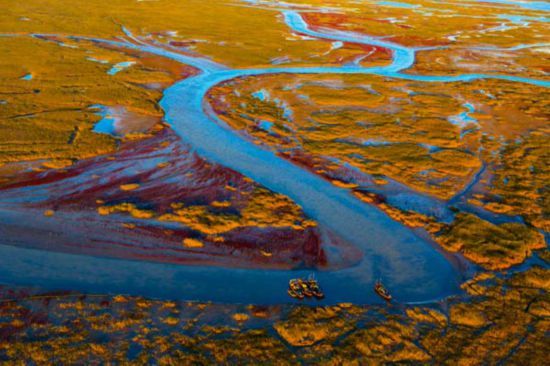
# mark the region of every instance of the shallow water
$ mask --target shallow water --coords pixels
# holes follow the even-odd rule
[[[33,79],[33,77],[32,73],[29,73],[25,75],[20,78],[21,80],[25,80],[28,81]]]
[[[109,107],[101,105],[94,105],[89,108],[97,109],[96,115],[98,115],[102,117],[94,126],[92,130],[97,133],[103,133],[108,134],[113,136],[117,136],[116,127],[117,119],[113,114]]]
[[[377,3],[378,5],[394,7],[403,8],[415,8],[421,6],[419,5],[413,4],[400,2],[392,1],[378,1]]]
[[[113,65],[111,69],[107,71],[107,74],[112,76],[117,74],[119,72],[135,64],[135,61],[128,61],[124,62],[121,62],[114,65]]]
[[[550,2],[544,1],[527,1],[505,0],[481,0],[477,2],[491,3],[509,5],[520,7],[527,9],[533,10],[550,11]]]

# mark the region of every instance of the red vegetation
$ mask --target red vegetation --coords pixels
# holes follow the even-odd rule
[[[165,262],[263,268],[326,267],[349,265],[353,260],[352,249],[329,235],[321,235],[321,229],[314,227],[307,228],[242,226],[219,235],[211,236],[176,222],[137,218],[128,213],[114,213],[104,216],[98,214],[97,207],[129,202],[139,209],[158,215],[169,212],[173,203],[182,203],[186,206],[207,205],[215,201],[231,203],[230,209],[236,214],[247,205],[250,195],[260,186],[238,173],[224,167],[208,163],[194,153],[167,127],[145,140],[123,142],[115,154],[79,161],[65,169],[51,170],[19,174],[7,184],[0,187],[0,231],[5,244],[82,254]],[[327,259],[323,249],[326,239],[344,250],[339,258]],[[181,243],[184,238],[199,239],[204,245],[199,248],[186,247]],[[120,186],[134,184],[136,188],[126,192]],[[44,215],[45,210],[53,210],[52,215]]]

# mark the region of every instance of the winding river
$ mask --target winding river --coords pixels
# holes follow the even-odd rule
[[[459,270],[429,243],[408,228],[394,221],[376,208],[363,203],[352,196],[348,190],[337,187],[320,177],[278,156],[272,151],[246,140],[219,120],[205,101],[205,96],[212,87],[234,78],[282,73],[303,74],[367,74],[429,82],[469,81],[482,78],[494,78],[549,87],[550,83],[533,79],[502,75],[469,74],[454,76],[409,75],[402,72],[414,64],[416,50],[383,40],[353,33],[323,29],[311,30],[298,12],[283,10],[284,20],[292,31],[312,37],[384,47],[392,51],[392,61],[388,66],[368,68],[358,66],[328,67],[281,67],[250,69],[231,69],[206,59],[181,54],[148,44],[93,39],[89,40],[138,50],[166,57],[199,69],[199,74],[181,81],[166,89],[160,104],[165,112],[165,119],[179,136],[205,158],[240,172],[272,190],[286,195],[302,206],[306,214],[350,243],[360,248],[364,255],[359,264],[351,268],[335,271],[321,271],[316,274],[328,296],[324,303],[350,302],[369,303],[380,301],[372,291],[372,282],[380,276],[392,291],[399,302],[431,301],[458,292],[458,286],[462,279]],[[176,265],[108,259],[32,250],[0,245],[0,282],[31,284],[52,288],[67,288],[90,292],[125,293],[163,298],[180,298],[204,301],[259,303],[282,303],[290,301],[286,293],[287,279],[308,273],[297,271],[255,270]]]

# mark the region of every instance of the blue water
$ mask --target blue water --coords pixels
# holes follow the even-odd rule
[[[92,130],[97,133],[101,133],[108,134],[113,136],[117,136],[116,129],[116,119],[111,113],[110,108],[102,105],[94,105],[89,108],[97,110],[95,114],[101,116],[101,120],[97,122],[94,126]]]
[[[440,252],[410,229],[391,219],[381,211],[356,199],[348,190],[334,186],[322,178],[281,158],[275,153],[244,139],[221,121],[204,101],[206,93],[217,84],[239,77],[284,73],[299,74],[368,74],[427,82],[466,82],[478,79],[491,78],[550,87],[547,81],[504,75],[469,74],[450,76],[412,75],[401,72],[414,64],[416,50],[387,41],[350,32],[310,29],[298,12],[283,11],[285,22],[293,31],[317,38],[385,47],[393,52],[393,60],[389,66],[366,68],[356,65],[337,67],[275,67],[256,69],[231,70],[207,59],[179,54],[149,45],[91,39],[97,41],[163,56],[195,67],[201,71],[198,75],[183,80],[166,89],[160,104],[165,112],[165,120],[181,138],[205,158],[240,172],[272,190],[286,195],[302,206],[306,214],[359,249],[362,254],[357,265],[343,270],[318,272],[317,276],[329,297],[326,302],[349,301],[359,303],[378,301],[372,291],[373,279],[382,278],[399,301],[416,302],[440,298],[459,291],[458,286],[462,279],[460,273]],[[147,296],[231,302],[264,303],[287,302],[286,289],[288,279],[308,273],[301,271],[249,270],[196,266],[180,266],[88,257],[0,246],[0,281],[25,282],[52,288],[71,288],[97,292],[128,293]],[[413,208],[420,206],[430,209],[433,201],[428,198],[424,200],[413,194],[394,198],[396,206],[409,204]],[[467,111],[461,118],[467,118],[473,107],[465,103]],[[268,98],[264,93],[259,93],[258,98]]]
[[[264,101],[269,100],[270,96],[269,92],[268,92],[264,89],[263,89],[256,92],[252,93],[252,96],[257,99],[261,101]]]
[[[112,75],[114,75],[123,70],[131,66],[136,63],[133,61],[127,61],[125,62],[121,62],[114,65],[113,65],[111,69],[107,71],[107,74]]]
[[[391,142],[383,140],[373,139],[369,139],[362,141],[362,145],[367,146],[383,146],[390,145],[391,143]]]
[[[30,73],[29,73],[25,75],[20,78],[22,80],[31,80],[33,79],[33,75]]]
[[[501,19],[505,19],[508,20],[513,23],[518,24],[528,25],[531,21],[545,22],[549,22],[550,18],[542,16],[538,17],[519,15],[500,14],[497,16]]]
[[[87,57],[86,59],[90,61],[99,63],[103,64],[107,64],[109,62],[106,60],[97,59],[93,57]]]
[[[420,5],[407,3],[391,1],[377,1],[377,3],[378,5],[394,7],[401,8],[415,8],[420,7]]]
[[[140,261],[133,261],[60,253],[0,245],[0,283],[64,290],[69,289],[86,293],[96,293],[125,294],[155,298],[221,302],[226,303],[270,304],[297,303],[287,295],[288,281],[295,276],[307,277],[311,271],[284,271],[231,269],[200,266],[188,266]],[[315,274],[328,297],[322,301],[312,300],[303,302],[309,304],[335,304],[343,302],[366,303],[382,303],[381,299],[372,291],[372,283],[376,278],[365,277],[350,281],[350,270],[334,272],[319,272]],[[402,297],[401,292],[393,291],[396,301],[403,302],[409,300],[430,301],[439,299],[427,297],[413,287],[409,290],[410,297]],[[445,292],[438,292],[439,297],[451,294],[457,290],[451,287]]]
[[[266,131],[271,131],[272,125],[273,127],[273,122],[262,120],[261,122],[260,120],[259,124],[258,124],[260,128]]]
[[[344,43],[340,41],[336,41],[331,44],[331,49],[334,50],[339,49],[343,47]]]
[[[442,149],[438,146],[423,143],[419,144],[419,145],[423,147],[429,151],[431,153],[437,152],[441,150]]]
[[[467,110],[455,116],[451,116],[449,119],[450,122],[462,128],[463,128],[472,123],[477,124],[478,121],[474,118],[470,116],[470,113],[474,113],[475,112],[475,108],[474,107],[471,103],[468,102],[463,104],[463,105]]]
[[[550,2],[544,1],[525,1],[503,0],[478,0],[479,2],[488,3],[495,3],[500,4],[511,5],[521,7],[526,9],[535,10],[550,11]]]

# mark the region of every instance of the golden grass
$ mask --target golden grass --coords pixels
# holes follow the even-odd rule
[[[486,208],[494,212],[515,215],[522,215],[532,225],[547,232],[550,231],[550,197],[547,186],[550,179],[550,154],[548,154],[548,146],[550,146],[550,136],[548,128],[534,131],[525,137],[507,145],[500,157],[493,181],[488,193],[483,199],[487,201]]]
[[[214,241],[223,242],[224,238],[218,235],[223,234],[240,227],[281,228],[291,228],[298,230],[316,226],[315,222],[305,218],[303,212],[299,206],[295,204],[286,196],[268,191],[267,189],[258,187],[249,195],[245,205],[240,211],[236,211],[226,204],[200,205],[185,205],[181,203],[172,203],[169,212],[159,213],[138,208],[134,203],[121,203],[114,205],[107,205],[99,206],[97,210],[100,215],[107,215],[117,213],[124,213],[129,214],[133,217],[143,219],[157,219],[163,221],[179,222],[192,229],[201,232]],[[193,247],[197,240],[193,239],[184,239],[184,245]],[[265,254],[270,257],[270,252]]]
[[[196,52],[228,65],[243,67],[257,65],[270,65],[273,59],[287,55],[293,64],[310,64],[331,60],[323,55],[332,49],[330,43],[325,41],[303,41],[298,37],[290,35],[278,12],[250,7],[243,7],[244,2],[228,0],[213,0],[206,2],[199,0],[166,0],[135,2],[120,0],[109,1],[103,0],[73,0],[70,5],[58,0],[31,0],[25,3],[9,0],[4,5],[5,11],[0,16],[0,33],[47,33],[71,35],[82,35],[107,38],[124,35],[119,24],[125,26],[139,36],[148,36],[162,42],[172,40],[186,43],[192,52]],[[349,54],[361,55],[360,50],[348,50]],[[332,62],[339,63],[341,57],[335,55]],[[27,16],[30,21],[20,21]]]
[[[501,279],[483,272],[466,284],[471,291],[469,300],[454,299],[440,306],[404,306],[403,310],[378,306],[362,306],[350,304],[335,306],[252,306],[153,300],[129,296],[86,296],[78,294],[37,296],[18,301],[4,301],[0,314],[4,318],[3,329],[10,332],[9,340],[0,340],[0,354],[5,359],[46,364],[53,359],[60,363],[99,363],[103,362],[126,363],[130,346],[139,348],[133,361],[142,364],[155,362],[169,364],[205,364],[209,363],[270,364],[276,356],[278,364],[356,364],[359,358],[374,364],[497,364],[505,360],[513,364],[543,364],[547,357],[546,347],[548,323],[548,298],[545,294],[550,287],[550,270],[536,267]],[[109,343],[97,342],[97,334],[109,337]],[[36,340],[36,331],[45,336]]]
[[[199,240],[190,238],[186,238],[184,239],[183,240],[183,245],[188,248],[202,248],[204,245],[204,243]]]
[[[306,153],[316,165],[323,160],[325,167],[340,166],[344,163],[376,177],[389,177],[413,188],[443,198],[450,198],[466,186],[481,167],[482,159],[492,167],[503,146],[509,144],[511,140],[545,124],[547,89],[530,85],[491,80],[482,80],[469,83],[454,83],[436,84],[390,79],[366,75],[344,76],[272,75],[231,81],[214,88],[208,96],[223,120],[256,142],[284,149],[296,149]],[[452,123],[453,118],[467,111],[464,103],[470,103],[476,109],[468,115],[477,121],[460,126]],[[265,91],[270,97],[262,101],[254,95],[259,91]],[[520,171],[528,183],[531,178],[524,165]],[[352,187],[353,183],[335,179],[335,184]],[[272,124],[268,131],[261,127],[265,120]],[[319,174],[326,174],[326,169],[316,168]],[[327,156],[338,160],[326,161]],[[544,145],[541,140],[538,145],[541,149]]]
[[[161,95],[158,91],[150,90],[136,84],[138,80],[144,84],[155,81],[170,79],[161,72],[153,70],[147,71],[138,64],[132,67],[133,71],[123,71],[114,76],[106,75],[110,66],[87,60],[89,50],[100,53],[107,59],[115,62],[128,58],[117,52],[98,49],[91,45],[78,44],[78,48],[63,47],[53,42],[26,37],[1,37],[0,42],[0,49],[5,56],[0,61],[0,99],[5,101],[0,111],[0,133],[4,137],[0,146],[0,162],[11,162],[24,160],[53,159],[44,167],[57,168],[68,165],[71,160],[85,158],[113,151],[115,147],[115,140],[110,136],[92,132],[93,124],[100,119],[89,106],[99,104],[115,106],[122,105],[145,114],[159,114],[156,102]],[[30,80],[21,80],[20,76],[30,72],[34,77]]]
[[[504,269],[523,262],[529,256],[533,250],[546,248],[544,236],[536,230],[519,223],[508,223],[496,225],[483,220],[474,215],[461,213],[449,227],[445,228],[441,236],[437,237],[437,241],[448,251],[459,251],[468,259],[486,268],[495,270]]]
[[[547,36],[546,12],[499,4],[473,5],[468,2],[441,2],[433,0],[408,1],[415,7],[407,8],[379,6],[375,0],[358,2],[354,1],[324,1],[312,0],[306,1],[294,0],[293,2],[335,7],[339,12],[321,12],[305,13],[308,21],[318,26],[357,32],[369,35],[385,37],[396,43],[408,46],[448,46],[444,49],[426,50],[418,52],[417,62],[410,72],[429,74],[452,74],[468,72],[517,74],[547,79],[548,47],[544,46],[512,51],[500,50],[477,50],[473,47],[487,47],[508,48],[520,45],[528,45],[544,43],[544,37]],[[520,17],[525,16],[524,20],[507,19],[502,16]]]

